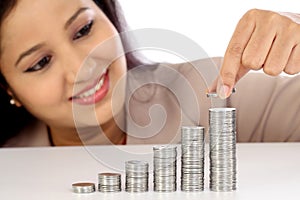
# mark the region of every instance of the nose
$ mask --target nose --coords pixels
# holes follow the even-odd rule
[[[91,79],[95,73],[96,67],[96,62],[92,59],[90,58],[86,55],[79,52],[78,52],[72,51],[74,52],[69,52],[67,56],[65,57],[64,68],[65,76],[68,83],[75,84],[85,82]]]

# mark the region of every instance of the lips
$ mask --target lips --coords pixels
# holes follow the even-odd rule
[[[109,81],[108,70],[106,70],[95,83],[85,88],[81,91],[69,99],[73,102],[78,104],[87,105],[94,104],[102,100],[106,95],[109,89]]]

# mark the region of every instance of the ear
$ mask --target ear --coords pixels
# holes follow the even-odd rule
[[[14,100],[16,108],[17,107],[21,107],[23,105],[21,103],[16,96],[17,95],[14,95],[13,91],[9,88],[7,88],[7,94]]]

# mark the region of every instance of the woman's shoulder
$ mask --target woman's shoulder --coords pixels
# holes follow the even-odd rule
[[[38,120],[34,120],[34,121],[27,125],[19,134],[12,138],[7,141],[3,146],[4,147],[30,147],[45,146],[49,146],[51,145],[49,140],[47,128],[46,124]]]
[[[183,125],[190,125],[203,124],[207,117],[199,117],[206,116],[210,101],[205,94],[208,85],[204,78],[209,75],[201,74],[205,68],[205,73],[210,73],[209,69],[216,67],[221,63],[221,58],[208,58],[188,62],[176,63],[161,63],[154,65],[141,67],[131,74],[133,76],[128,78],[130,83],[130,92],[127,93],[128,97],[128,113],[130,113],[130,117],[127,121],[128,143],[133,144],[178,143],[180,140],[180,127]],[[211,74],[209,77],[213,77]]]
[[[209,66],[211,71],[211,67],[216,67],[217,71],[219,69],[223,61],[223,57],[206,57],[208,58],[203,58],[195,60],[190,61],[186,61],[174,63],[159,63],[158,66],[168,66],[173,68],[174,69],[182,71],[186,71],[192,69],[192,68],[197,69],[201,69]]]

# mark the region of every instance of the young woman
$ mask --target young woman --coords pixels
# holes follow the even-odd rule
[[[207,84],[198,73],[197,68],[203,66],[210,67],[221,66],[222,59],[205,59],[178,65],[156,64],[141,66],[141,62],[130,52],[121,52],[129,46],[126,38],[118,35],[126,30],[117,2],[113,0],[74,0],[70,1],[52,0],[3,0],[0,4],[0,25],[1,119],[0,135],[2,146],[36,146],[59,145],[149,143],[179,142],[178,132],[181,125],[198,124],[207,125],[207,111],[211,103],[205,96]],[[219,78],[212,84],[211,91],[217,90],[221,98],[227,98],[237,81],[251,69],[263,69],[268,75],[277,75],[283,71],[292,74],[300,71],[299,47],[300,37],[300,27],[297,22],[297,15],[277,13],[259,10],[250,10],[240,21],[226,51]],[[238,108],[238,141],[300,141],[299,92],[300,77],[286,78],[272,78],[258,74],[249,74],[237,84],[238,92],[227,99],[227,105]]]

